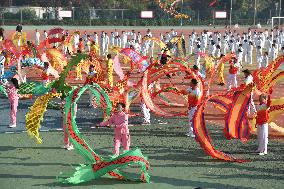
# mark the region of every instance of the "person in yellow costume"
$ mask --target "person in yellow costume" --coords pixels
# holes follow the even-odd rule
[[[4,65],[8,65],[8,67],[11,63],[11,61],[12,55],[10,51],[6,51],[5,54],[5,59],[6,57]]]
[[[225,64],[224,66],[225,61],[223,57],[226,55],[222,54],[221,54],[219,62],[219,65],[217,69],[218,78],[218,82],[220,82],[217,84],[223,86],[225,83],[224,76],[224,72]]]
[[[90,49],[91,47],[91,52],[95,53],[93,54],[98,54],[99,52],[99,48],[97,44],[95,43],[97,42],[91,41],[91,45]]]
[[[111,54],[108,54],[107,57],[107,63],[106,61],[107,65],[107,76],[108,80],[107,80],[109,85],[111,86],[109,87],[113,87],[113,61],[111,57]]]
[[[76,73],[76,76],[75,80],[82,80],[83,76],[82,78],[82,72],[81,74],[83,63],[84,65],[84,60],[81,60],[79,64],[77,65],[75,69]]]

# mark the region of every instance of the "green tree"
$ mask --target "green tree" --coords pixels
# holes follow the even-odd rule
[[[33,20],[37,19],[36,12],[35,10],[26,8],[22,10],[22,13],[23,19],[29,20]],[[19,12],[16,14],[20,14],[20,10]]]
[[[75,9],[74,14],[74,19],[77,20],[89,20],[90,18],[90,12],[89,8],[90,8],[89,4],[86,2],[84,2],[84,3],[79,6],[79,7]]]

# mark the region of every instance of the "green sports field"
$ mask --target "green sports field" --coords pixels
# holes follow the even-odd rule
[[[251,140],[245,144],[235,140],[229,141],[223,137],[222,128],[215,126],[210,126],[209,128],[212,141],[217,148],[224,151],[249,160],[247,163],[228,163],[215,160],[205,154],[198,144],[191,138],[185,136],[186,126],[186,119],[168,119],[168,124],[164,125],[157,124],[149,126],[136,126],[130,127],[132,148],[139,147],[146,156],[148,156],[151,166],[150,170],[151,180],[151,184],[119,181],[113,179],[103,178],[76,186],[60,184],[56,182],[56,177],[60,172],[71,173],[78,164],[83,163],[83,158],[74,151],[68,151],[61,148],[63,144],[63,131],[45,132],[41,132],[44,142],[43,144],[36,144],[34,140],[29,138],[26,133],[10,134],[0,134],[0,189],[35,188],[115,188],[120,189],[135,188],[193,188],[200,187],[204,188],[227,189],[278,188],[280,189],[284,187],[284,173],[283,156],[284,148],[283,143],[276,140],[269,140],[269,154],[266,156],[260,156],[255,153],[256,145],[256,141],[253,136]],[[109,128],[95,128],[82,131],[89,144],[100,154],[109,155],[113,148],[113,131]],[[127,171],[139,173],[137,168],[132,168]]]
[[[46,188],[75,188],[79,189],[92,188],[115,188],[119,189],[158,188],[164,189],[171,188],[195,188],[199,187],[203,188],[224,189],[243,189],[264,188],[280,189],[284,188],[284,149],[283,140],[270,139],[268,147],[269,152],[267,156],[259,156],[255,151],[257,148],[257,142],[254,135],[250,141],[244,144],[237,140],[228,140],[224,138],[221,127],[217,126],[208,126],[212,142],[217,149],[248,160],[246,163],[228,163],[212,159],[211,157],[207,156],[199,145],[193,138],[186,137],[184,134],[187,130],[186,124],[187,120],[182,118],[169,119],[159,118],[161,121],[169,123],[161,125],[156,120],[152,126],[146,126],[136,125],[130,128],[132,149],[136,147],[140,148],[149,159],[151,166],[150,170],[151,180],[151,184],[120,181],[113,179],[103,178],[76,186],[59,184],[56,179],[60,172],[67,173],[73,173],[75,167],[85,162],[82,157],[74,151],[68,151],[63,149],[63,131],[57,131],[41,132],[43,139],[43,144],[38,144],[25,133],[12,134],[0,133],[0,189],[26,189],[33,188],[37,189]],[[89,125],[97,118],[90,117],[94,114],[83,113],[83,111],[79,111],[78,120],[79,127],[83,127],[82,133],[92,148],[100,154],[107,156],[110,155],[113,149],[113,130],[109,128],[103,128],[87,129]],[[58,122],[56,113],[49,110],[46,114],[42,125],[51,127]],[[24,124],[24,110],[28,107],[25,103],[22,107],[19,120]],[[136,167],[127,169],[128,172],[138,173],[139,169]],[[42,26],[41,29],[49,29],[53,26]],[[9,30],[14,30],[15,26],[4,29]],[[35,26],[27,29],[32,30],[39,27]],[[131,123],[138,123],[140,122],[132,119]],[[171,29],[167,27],[163,28],[152,28],[155,29]],[[283,94],[279,89],[278,97]],[[144,31],[146,27],[140,28],[134,27]],[[109,29],[100,26],[99,29]],[[75,29],[77,28],[71,27],[67,29]],[[94,29],[85,27],[82,29]],[[7,126],[2,123],[1,127]],[[117,27],[119,30],[124,28]],[[215,111],[210,113],[214,115]]]

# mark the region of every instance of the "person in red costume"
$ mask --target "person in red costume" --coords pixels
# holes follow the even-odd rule
[[[94,65],[90,65],[89,68],[89,72],[87,76],[84,84],[86,85],[87,84],[92,85],[92,84],[97,82],[97,73],[94,68],[95,68]]]
[[[235,89],[238,86],[237,81],[237,74],[240,68],[240,64],[239,66],[238,62],[236,58],[233,58],[230,62],[229,74],[228,77],[227,81],[228,83],[228,89],[230,90],[232,87],[232,85]]]
[[[190,86],[188,89],[189,94],[188,95],[188,113],[189,129],[188,133],[185,134],[188,136],[195,137],[193,130],[192,120],[197,109],[201,102],[202,95],[201,91],[198,86],[198,82],[196,79],[192,79],[190,85]]]
[[[49,76],[50,72],[49,63],[48,62],[44,62],[44,65],[42,75],[41,74],[42,80],[42,82],[45,86],[50,80]]]
[[[82,37],[81,39],[80,37],[79,41],[77,53],[83,53],[84,51],[84,45]]]
[[[263,94],[259,96],[259,100],[260,104],[257,106],[256,121],[257,132],[258,142],[258,147],[257,152],[259,152],[259,155],[265,155],[267,154],[268,136],[268,129],[269,115],[269,111],[271,103],[271,97],[272,89],[271,89],[267,99],[266,95]]]
[[[199,70],[198,66],[194,65],[191,69],[191,70],[195,75],[196,77],[193,78],[197,79],[195,78],[199,76],[203,79],[204,79],[204,74],[203,76]],[[192,79],[193,77],[188,71],[186,71],[187,75],[186,74],[185,79]]]
[[[200,78],[205,79],[205,76],[201,74],[201,71],[200,73],[199,69],[197,65],[194,65],[192,69],[192,70],[196,75],[202,77]]]
[[[94,85],[92,84],[97,82],[97,73],[94,68],[95,68],[94,65],[90,65],[89,68],[89,72],[86,78],[84,85]],[[93,105],[92,101],[93,102],[94,95],[89,91],[89,95],[90,99],[89,106],[92,107]]]

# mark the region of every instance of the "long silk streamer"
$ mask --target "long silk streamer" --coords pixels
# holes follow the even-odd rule
[[[65,114],[64,121],[67,126],[66,130],[69,134],[70,140],[74,146],[77,151],[81,154],[87,163],[80,166],[76,168],[76,172],[68,178],[63,178],[62,176],[66,177],[66,174],[60,176],[58,179],[59,182],[73,184],[77,184],[99,178],[107,174],[111,176],[120,180],[130,180],[146,182],[150,182],[150,177],[147,171],[150,165],[146,158],[144,157],[139,149],[130,150],[116,157],[109,158],[105,158],[99,155],[89,147],[90,146],[86,143],[78,129],[76,122],[75,109],[76,104],[83,92],[88,89],[95,95],[98,105],[100,102],[100,98],[104,98],[106,101],[110,101],[106,94],[99,85],[95,84],[92,86],[87,85],[82,88],[75,88],[66,99],[66,103],[64,109]],[[127,165],[138,164],[141,168],[141,174],[140,178],[130,178],[120,169],[129,166]],[[111,109],[111,106],[107,108]]]
[[[55,97],[59,97],[61,95],[57,93],[50,93],[45,95],[44,95],[37,98],[34,104],[30,107],[29,111],[26,116],[26,127],[28,134],[36,138],[36,139],[38,143],[42,143],[42,139],[40,137],[39,133],[40,123],[43,119],[43,116],[46,110],[49,100]]]
[[[196,139],[206,152],[214,158],[215,158],[227,161],[243,162],[246,160],[234,158],[233,156],[226,154],[220,151],[215,149],[212,144],[210,136],[209,136],[206,128],[204,116],[204,112],[207,102],[209,102],[210,98],[208,98],[199,106],[197,110],[193,119],[193,126],[196,138]],[[250,98],[250,94],[252,90],[253,86],[249,86],[243,91],[238,93],[235,97],[232,102],[232,106],[230,107],[227,105],[220,103],[221,104],[231,112],[228,117],[228,124],[226,129],[229,136],[231,136],[235,138],[239,138],[239,133],[241,130],[237,129],[242,127],[244,126],[240,124],[236,124],[236,121],[235,116],[229,116],[231,115],[240,114],[244,114],[245,111],[247,107],[248,102]],[[242,117],[240,122],[246,124],[245,117]],[[239,105],[235,106],[233,105],[236,103],[240,103]],[[246,128],[241,128],[244,129],[248,129]]]

